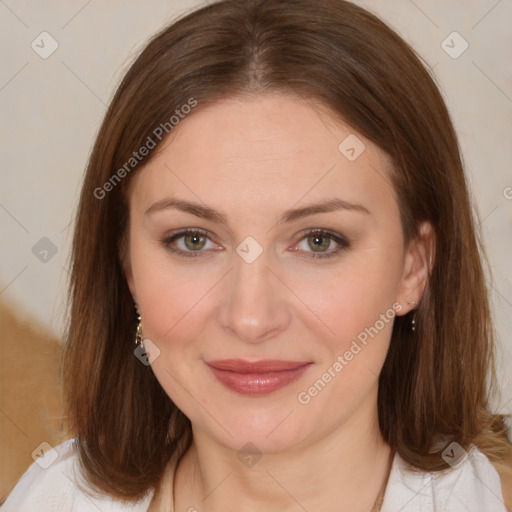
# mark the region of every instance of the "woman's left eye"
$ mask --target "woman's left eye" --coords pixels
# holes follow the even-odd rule
[[[296,247],[302,251],[308,253],[312,253],[309,257],[316,258],[326,258],[336,256],[343,250],[349,247],[348,241],[343,236],[319,229],[311,231],[296,244]]]

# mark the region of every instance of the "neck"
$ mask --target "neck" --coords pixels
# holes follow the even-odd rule
[[[382,438],[379,430],[375,395],[341,426],[327,435],[308,444],[278,453],[264,453],[254,465],[246,466],[237,458],[237,453],[217,443],[204,432],[194,430],[194,442],[181,459],[176,472],[174,487],[175,510],[193,510],[213,512],[231,510],[282,512],[304,510],[335,510],[339,512],[371,512],[388,475],[391,450]]]

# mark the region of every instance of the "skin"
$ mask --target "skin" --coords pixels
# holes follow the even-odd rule
[[[178,465],[174,484],[176,510],[221,511],[231,510],[260,511],[334,510],[338,511],[370,511],[387,475],[390,449],[379,433],[377,414],[378,377],[388,349],[392,326],[391,320],[307,405],[297,401],[298,393],[305,391],[350,347],[353,340],[396,303],[401,305],[400,315],[409,312],[422,296],[427,275],[432,235],[429,224],[422,225],[421,237],[405,248],[398,206],[388,179],[389,160],[382,150],[357,133],[366,150],[354,161],[349,161],[338,149],[340,142],[355,131],[313,104],[290,95],[272,94],[261,96],[226,99],[196,110],[172,131],[165,145],[132,181],[130,191],[129,253],[124,265],[127,281],[142,318],[144,335],[161,350],[151,366],[163,389],[192,422],[193,443]],[[296,382],[264,396],[244,396],[220,384],[203,361],[228,358],[289,360],[313,362]],[[369,213],[346,209],[312,215],[290,222],[277,222],[284,211],[334,198],[365,206]],[[209,220],[171,208],[148,214],[143,213],[154,203],[170,196],[208,206],[226,216],[226,223]],[[312,258],[319,251],[306,232],[319,227],[348,238],[349,246],[330,258]],[[199,247],[199,257],[186,257],[171,252],[161,241],[184,228],[201,228],[209,233],[207,240],[176,239],[171,246],[190,252]],[[250,264],[236,253],[236,248],[247,236],[253,237],[264,251]],[[242,464],[236,453],[250,441],[263,456],[252,468]],[[333,252],[339,244],[326,238],[320,251]]]

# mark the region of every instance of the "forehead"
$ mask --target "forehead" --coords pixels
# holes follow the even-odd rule
[[[238,211],[267,212],[278,209],[287,209],[303,199],[307,202],[338,196],[347,201],[382,204],[394,202],[389,176],[390,163],[386,154],[375,145],[319,105],[291,95],[269,94],[261,97],[226,99],[203,107],[199,106],[174,129],[152,160],[134,178],[132,189],[138,192],[131,197],[142,207],[171,194],[202,201],[214,207],[225,205],[225,212],[230,208]]]

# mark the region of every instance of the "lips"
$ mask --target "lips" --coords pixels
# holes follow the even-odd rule
[[[264,395],[278,390],[289,384],[302,375],[312,364],[311,362],[302,362],[278,360],[272,360],[248,361],[240,359],[229,359],[225,360],[218,360],[205,362],[218,380],[225,386],[233,391],[247,395]]]

